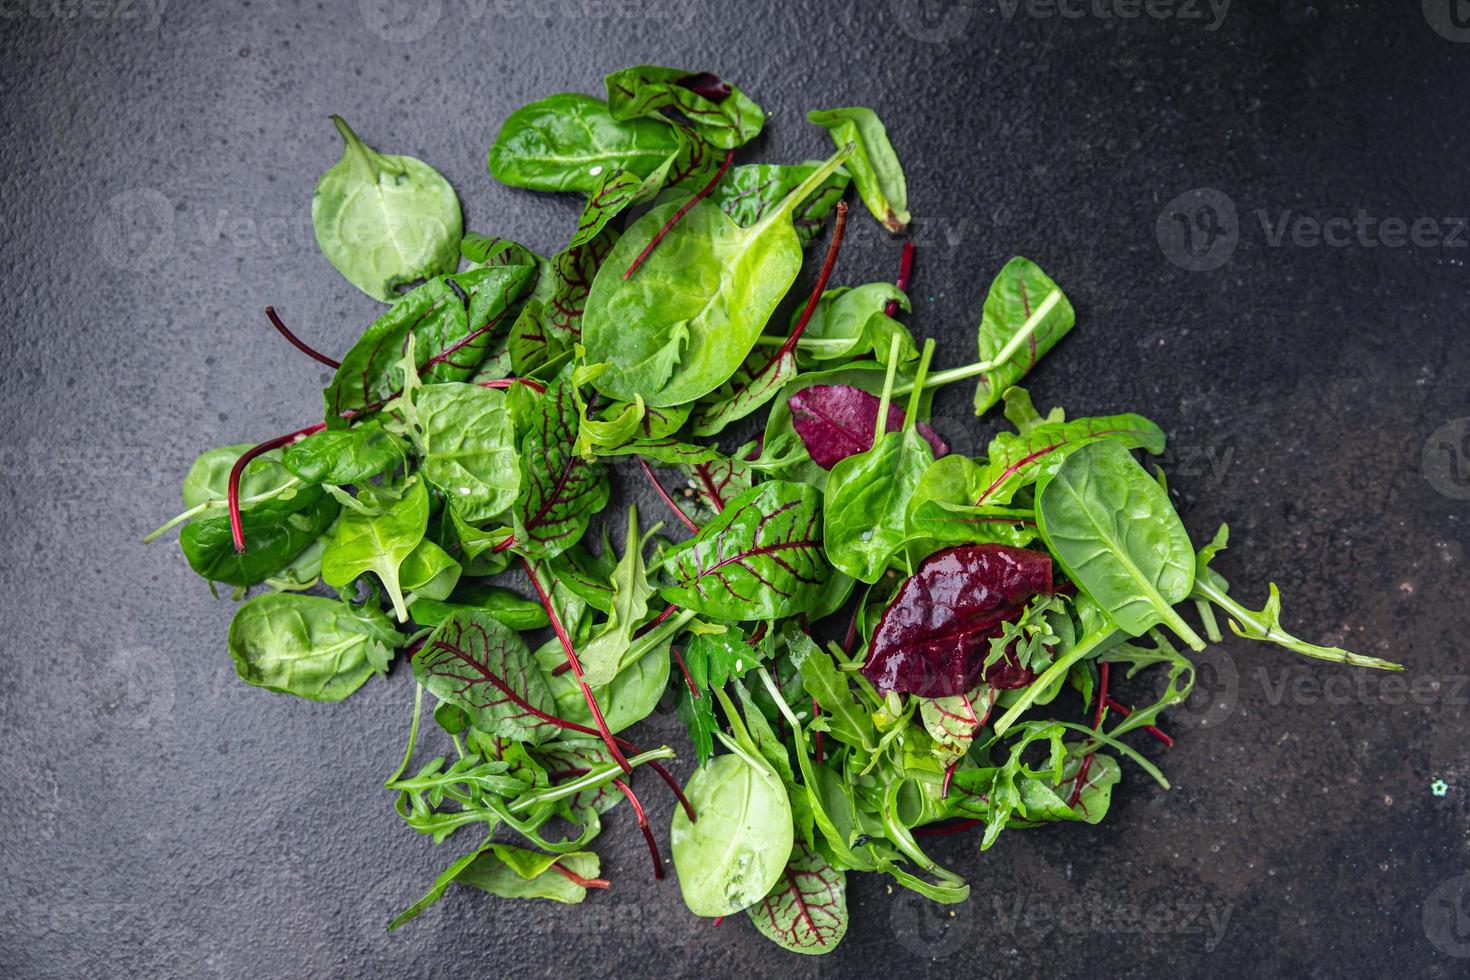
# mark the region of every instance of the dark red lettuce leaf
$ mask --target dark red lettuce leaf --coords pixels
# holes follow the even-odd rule
[[[830,470],[840,460],[871,449],[880,398],[863,390],[849,385],[814,385],[797,392],[788,399],[794,429],[803,442],[812,458],[823,469]],[[933,448],[936,458],[948,454],[949,448],[931,428],[920,421],[916,427],[920,434]],[[897,431],[903,427],[905,412],[897,406],[890,403],[885,432]]]
[[[732,91],[728,83],[715,74],[708,72],[700,72],[687,75],[677,80],[676,84],[710,101],[718,104],[728,98]]]
[[[879,620],[862,673],[882,692],[895,691],[927,697],[955,696],[973,688],[980,678],[990,639],[1001,634],[1005,622],[1018,620],[1033,595],[1053,592],[1051,559],[1044,553],[994,544],[978,544],[946,548],[925,559],[900,589]],[[1035,677],[1006,656],[985,672],[985,681],[1001,689],[1023,686]]]

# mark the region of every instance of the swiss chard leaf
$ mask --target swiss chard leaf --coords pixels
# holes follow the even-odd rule
[[[817,161],[800,165],[749,164],[732,167],[708,198],[742,227],[749,227],[760,220],[788,194],[806,180],[821,163]],[[850,179],[844,170],[835,172],[813,191],[809,197],[793,211],[793,224],[803,245],[807,245],[816,238],[825,224],[825,220],[847,189]]]
[[[764,111],[737,88],[707,72],[698,73],[660,66],[644,65],[621,70],[605,77],[609,112],[618,120],[630,120],[642,117],[664,118],[661,112],[671,109],[683,116],[708,143],[721,149],[732,149],[750,141],[762,130],[765,118]]]
[[[342,159],[319,178],[312,200],[312,218],[317,242],[324,255],[350,282],[374,298],[387,301],[397,299],[399,288],[415,281],[453,272],[458,264],[462,224],[460,205],[453,189],[436,170],[414,157],[381,154],[366,146],[339,116],[331,117],[345,143]]]
[[[522,437],[520,449],[521,486],[514,508],[516,550],[536,559],[554,557],[582,538],[592,517],[606,505],[610,491],[602,462],[583,458],[575,449],[581,416],[573,386],[571,365],[534,402],[529,428]]]
[[[787,950],[809,954],[827,953],[835,948],[845,934],[848,923],[845,872],[834,868],[817,850],[797,841],[784,872],[770,892],[758,903],[745,909],[748,917],[760,932]]]
[[[493,617],[477,611],[457,612],[438,626],[412,660],[415,679],[431,693],[465,711],[476,729],[499,738],[535,743],[553,739],[561,729],[546,719],[555,716],[554,700],[546,680],[517,632]]]
[[[1017,492],[1054,472],[1070,450],[1101,439],[1111,439],[1129,449],[1142,448],[1156,455],[1164,452],[1165,436],[1156,424],[1138,414],[1126,414],[1064,421],[1060,419],[1036,422],[1020,433],[1000,432],[990,441],[984,470],[970,472],[970,500],[977,506],[1002,506],[1011,502]]]
[[[1055,282],[1032,261],[1019,256],[1010,260],[993,281],[986,299],[978,336],[979,355],[983,362],[996,361],[1011,341],[1025,330],[1027,334],[1021,346],[1002,362],[980,375],[974,401],[976,414],[981,415],[1000,400],[1005,390],[1020,381],[1035,365],[1075,324],[1075,313],[1070,303]]]
[[[709,616],[733,621],[770,620],[800,613],[820,594],[831,572],[821,555],[819,494],[811,487],[773,480],[752,488],[731,501],[728,507],[700,530],[697,535],[669,552],[664,564],[674,582],[661,590],[664,600]]]
[[[404,639],[393,627],[389,619],[375,608],[350,606],[337,600],[291,593],[270,593],[251,598],[239,607],[230,625],[228,645],[237,675],[248,684],[317,701],[340,701],[360,688],[375,673],[384,673],[395,649]]]
[[[926,558],[886,607],[874,631],[863,673],[880,691],[896,691],[934,698],[958,695],[973,688],[981,678],[990,638],[1001,634],[1005,622],[1020,618],[1033,594],[1052,592],[1051,560],[1043,553],[988,544],[947,548]]]
[[[400,362],[412,336],[418,373],[424,382],[464,381],[472,377],[487,352],[494,333],[509,326],[508,312],[534,281],[535,269],[527,266],[510,265],[489,267],[432,279],[402,297],[373,323],[345,356],[324,394],[329,427],[346,428],[344,413],[373,411],[400,393],[404,383]]]
[[[534,190],[593,192],[606,172],[618,168],[646,177],[680,149],[678,131],[663,122],[644,118],[615,119],[604,101],[580,93],[563,93],[523,106],[508,117],[488,155],[489,172],[502,183]]]
[[[872,215],[891,232],[902,232],[911,218],[907,209],[906,183],[902,168],[881,121],[871,109],[860,107],[808,111],[807,118],[828,131],[838,147],[853,143],[856,149],[847,166],[852,175],[860,196]]]

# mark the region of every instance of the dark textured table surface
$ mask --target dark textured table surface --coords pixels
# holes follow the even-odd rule
[[[1,608],[8,640],[0,675],[0,975],[22,977],[865,975],[918,970],[984,976],[1464,976],[1470,963],[1470,763],[1466,762],[1470,365],[1466,175],[1470,45],[1448,2],[1330,3],[1173,4],[1099,0],[1050,18],[1048,4],[725,2],[710,0],[429,0],[412,8],[350,4],[15,1],[0,4],[5,369]],[[971,837],[941,838],[934,850],[973,879],[970,903],[938,913],[869,875],[854,878],[849,936],[833,956],[802,960],[774,948],[738,916],[717,928],[686,914],[673,881],[655,885],[627,814],[610,817],[599,844],[616,887],[579,908],[500,902],[463,890],[396,935],[382,927],[452,857],[402,828],[380,783],[401,752],[412,683],[401,668],[340,705],[314,705],[248,688],[234,679],[223,641],[233,603],[213,600],[170,541],[143,548],[140,535],[177,509],[179,476],[202,448],[286,432],[317,415],[323,371],[270,333],[260,309],[271,302],[323,350],[344,350],[378,307],[336,275],[314,246],[307,209],[314,179],[340,152],[327,114],[343,113],[371,144],[427,159],[460,190],[468,226],[552,250],[568,236],[577,204],[495,186],[484,153],[508,111],[554,90],[598,90],[605,71],[644,61],[714,70],[742,84],[771,114],[755,156],[788,161],[823,153],[826,137],[802,119],[807,107],[865,103],[883,115],[908,170],[918,252],[914,329],[942,339],[941,362],[967,361],[986,283],[1010,254],[1032,256],[1063,283],[1080,325],[1031,379],[1038,403],[1087,414],[1136,409],[1170,432],[1172,485],[1197,539],[1228,520],[1233,545],[1219,565],[1252,602],[1278,581],[1289,628],[1409,664],[1405,682],[1333,669],[1234,638],[1206,659],[1202,693],[1170,721],[1177,747],[1144,746],[1175,783],[1167,793],[1130,768],[1106,823],[1010,833],[983,855]],[[892,278],[899,248],[857,213],[837,281]],[[943,434],[973,453],[998,423],[966,418],[967,392],[951,391],[937,405]],[[660,717],[651,737],[682,745],[678,722]],[[665,840],[669,807],[657,796],[655,820]]]

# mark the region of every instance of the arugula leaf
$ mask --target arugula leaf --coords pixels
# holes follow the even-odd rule
[[[241,605],[230,623],[229,648],[237,675],[248,684],[317,701],[340,701],[357,690],[375,673],[385,673],[394,650],[404,639],[380,611],[369,606],[353,607],[337,600],[291,593],[271,593],[252,598]]]
[[[613,599],[609,615],[600,632],[581,648],[579,655],[587,683],[595,687],[609,683],[617,673],[622,657],[632,643],[633,633],[642,623],[648,612],[647,600],[654,594],[654,589],[648,584],[642,552],[649,535],[640,535],[636,506],[630,506],[623,556],[614,569],[611,579]]]
[[[316,185],[311,208],[317,243],[325,256],[349,282],[377,300],[393,301],[400,288],[415,281],[453,272],[458,263],[462,224],[459,202],[452,187],[436,170],[414,157],[380,154],[364,144],[339,115],[331,117],[345,143],[341,160],[322,174]]]
[[[340,589],[350,585],[358,576],[371,572],[382,582],[400,622],[408,620],[399,580],[399,568],[423,538],[428,525],[429,499],[423,481],[415,475],[401,488],[362,488],[357,497],[359,507],[347,507],[338,521],[335,533],[322,558],[322,579],[328,586]]]

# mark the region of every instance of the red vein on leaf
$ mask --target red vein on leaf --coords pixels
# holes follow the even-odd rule
[[[683,676],[689,691],[694,699],[700,699],[701,693],[693,681],[685,661],[680,652],[676,647],[671,646],[670,650]]]
[[[637,823],[647,843],[653,863],[655,880],[661,880],[664,876],[663,865],[656,841],[653,836],[643,807],[631,788],[621,779],[615,778],[612,782],[625,796],[634,810]]]
[[[690,531],[697,534],[699,530],[698,526],[681,510],[660,483],[645,460],[640,456],[636,456],[637,462],[659,496],[664,502]]]
[[[846,202],[838,201],[831,240],[822,266],[802,314],[787,339],[754,377],[760,377],[780,359],[793,353],[817,306],[832,272],[844,237],[847,214]]]
[[[818,731],[814,733],[814,742],[813,753],[815,761],[819,763],[823,762],[823,732]],[[818,718],[822,716],[821,708],[814,696],[812,700],[813,718]]]
[[[1108,695],[1110,664],[1105,661],[1100,664],[1100,675],[1097,706],[1094,713],[1093,728],[1096,731],[1100,730],[1105,710],[1109,699]],[[1092,752],[1084,757],[1074,780],[1074,786],[1068,802],[1069,808],[1076,807],[1079,803],[1082,792],[1086,784],[1086,778],[1094,757]],[[1083,804],[1083,811],[1086,812],[1086,808]]]
[[[1142,728],[1171,749],[1174,745],[1173,739],[1160,729],[1152,725],[1147,725]],[[1132,711],[1111,697],[1108,697],[1107,702],[1108,708],[1115,711],[1125,718],[1129,717]]]
[[[341,367],[341,363],[319,352],[301,340],[285,326],[272,306],[266,306],[265,314],[278,332],[290,343],[300,351],[315,360],[335,370]]]
[[[534,389],[538,394],[545,394],[546,386],[539,382],[528,378],[512,377],[481,382],[478,384],[482,387],[493,389],[508,389],[518,382]]]
[[[562,875],[574,884],[585,889],[610,889],[610,882],[604,878],[588,879],[578,875],[558,862],[553,864],[549,867]]]
[[[671,603],[651,621],[643,626],[638,628],[633,635],[635,639],[639,638],[651,631],[664,622],[677,611],[679,607],[675,604]]]
[[[300,438],[313,434],[326,428],[326,422],[321,422],[261,443],[245,451],[237,460],[230,471],[227,488],[227,502],[230,528],[235,551],[239,554],[244,554],[246,550],[240,507],[239,491],[242,474],[247,465],[262,454],[291,443]]]
[[[547,613],[554,631],[564,650],[565,654],[595,722],[598,733],[608,748],[611,755],[625,774],[631,774],[632,768],[620,750],[606,723],[599,705],[585,679],[570,638],[555,609],[554,604],[540,583],[535,568],[527,558],[522,555],[521,563]]]
[[[626,281],[647,258],[678,221],[699,202],[710,194],[723,176],[733,160],[734,151],[732,148],[727,154],[723,162],[709,182],[677,211],[660,229],[629,266],[621,278]]]
[[[899,275],[895,282],[895,287],[901,291],[907,292],[912,269],[913,256],[915,247],[913,241],[905,241],[901,255]],[[898,303],[896,299],[887,301],[884,311],[885,315],[892,317],[898,313]]]

